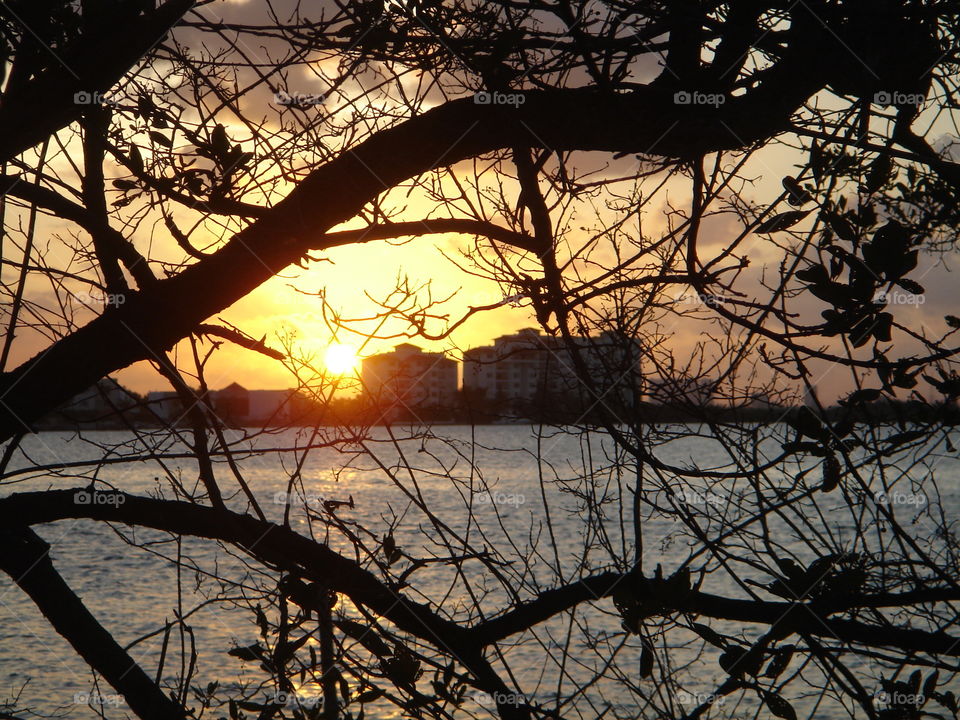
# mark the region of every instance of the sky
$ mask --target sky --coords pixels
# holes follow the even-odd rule
[[[422,288],[420,297],[451,298],[436,310],[454,321],[470,306],[498,303],[504,299],[504,291],[495,283],[458,270],[450,259],[473,247],[471,238],[454,235],[429,235],[400,243],[387,241],[335,248],[304,268],[289,268],[210,320],[223,320],[276,348],[286,349],[320,367],[326,346],[339,342],[356,348],[361,356],[385,351],[409,338],[398,336],[367,340],[342,328],[334,335],[329,320],[331,310],[350,318],[370,317],[379,311],[375,300],[386,297],[400,278]],[[215,390],[236,381],[248,388],[280,389],[297,385],[289,368],[251,351],[225,343],[204,366],[207,385]],[[958,294],[948,258],[926,255],[911,277],[923,283],[927,290],[919,303],[892,309],[899,321],[913,328],[943,328],[943,315],[956,312]],[[530,308],[507,305],[475,316],[444,340],[433,342],[419,338],[408,340],[431,351],[444,351],[457,360],[464,349],[488,344],[498,336],[537,325]],[[780,178],[794,173],[797,157],[781,147],[759,153],[750,164],[757,181],[743,189],[743,196],[762,207],[781,192]],[[76,229],[46,218],[42,222],[46,262],[68,270],[79,266],[70,246]],[[751,263],[742,286],[758,283],[763,274],[775,268],[782,255],[766,238],[754,235],[746,245]],[[689,188],[679,183],[667,187],[662,203],[649,209],[644,217],[643,233],[656,237],[667,225],[668,202],[680,207],[689,204]],[[134,241],[157,257],[177,258],[179,252],[156,216],[138,226]],[[700,255],[702,261],[721,251],[740,228],[728,215],[705,222]],[[167,387],[149,363],[139,363],[115,375],[123,384],[140,393]],[[577,156],[577,165],[612,177],[632,170],[634,159],[612,160],[609,155],[582,153]],[[203,10],[208,17],[222,15],[241,22],[255,21],[263,6],[234,0],[210,5]],[[824,365],[815,371],[824,394],[831,398],[850,390],[850,376]],[[672,347],[679,356],[692,352],[703,327],[682,321],[672,328]],[[11,362],[18,363],[42,349],[49,341],[40,333],[25,332],[15,343]],[[324,93],[327,89],[318,75],[325,61],[289,80],[289,87],[305,93]],[[403,220],[427,216],[432,208],[426,198],[398,193],[390,195],[404,211]],[[219,115],[232,138],[245,148],[255,149],[246,127],[235,119]],[[812,296],[802,296],[796,306],[804,317],[816,318],[825,306]],[[52,289],[34,281],[29,294],[39,302],[54,305]],[[269,93],[252,94],[246,111],[253,117],[261,110],[255,103],[270,103]],[[50,161],[55,170],[68,178],[73,170],[62,156]],[[181,342],[176,351],[187,370],[191,364],[189,346]],[[394,320],[381,329],[385,336],[409,329]],[[209,224],[199,232],[215,241],[218,230]],[[254,57],[269,55],[268,49],[250,47]],[[574,244],[584,235],[572,228],[569,241]],[[80,311],[75,320],[82,324],[90,315]],[[353,327],[370,330],[371,323],[356,323]],[[910,345],[901,345],[899,355],[909,354]],[[444,325],[438,319],[431,328],[437,332]],[[4,278],[9,281],[13,271],[5,267]],[[77,140],[63,135],[69,146]],[[345,87],[346,94],[359,88]]]

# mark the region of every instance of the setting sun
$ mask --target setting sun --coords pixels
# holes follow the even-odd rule
[[[324,358],[324,363],[328,371],[335,374],[342,375],[351,374],[358,368],[360,360],[356,352],[356,348],[343,344],[335,343],[328,346]]]

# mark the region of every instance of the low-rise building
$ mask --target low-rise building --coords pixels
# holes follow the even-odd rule
[[[37,428],[85,427],[94,428],[122,428],[138,422],[142,403],[142,398],[126,388],[112,378],[106,377],[74,396],[37,422]]]
[[[221,389],[208,393],[210,407],[224,423],[229,425],[278,426],[288,423],[298,411],[302,411],[300,395],[294,390],[249,390],[236,383],[232,383]],[[170,391],[150,392],[147,397],[148,408],[158,417],[166,422],[177,423],[185,420],[188,408],[184,406],[178,393]]]

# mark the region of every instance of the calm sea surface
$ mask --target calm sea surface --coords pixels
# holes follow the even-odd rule
[[[526,572],[548,587],[557,561],[567,579],[612,567],[611,557],[628,555],[635,549],[627,496],[633,476],[611,471],[611,444],[564,434],[541,436],[529,425],[469,428],[452,426],[433,428],[453,444],[419,438],[392,442],[383,429],[375,430],[366,452],[354,446],[352,454],[325,447],[309,453],[300,473],[309,501],[354,499],[354,508],[337,511],[380,534],[393,523],[398,546],[415,558],[439,553],[422,516],[390,476],[424,498],[433,514],[478,545],[498,548],[509,558],[535,555]],[[71,519],[36,528],[51,545],[54,564],[105,627],[125,646],[156,631],[179,614],[188,613],[199,657],[192,685],[259,683],[263,675],[255,665],[227,655],[228,649],[258,640],[250,611],[230,601],[204,604],[220,589],[201,575],[215,572],[243,581],[247,573],[242,554],[226,552],[215,543],[185,539],[180,545],[163,533]],[[87,702],[94,691],[92,674],[66,642],[51,629],[27,597],[5,575],[0,577],[0,709],[15,697],[18,713],[90,717],[98,715]],[[26,438],[12,468],[49,465],[49,470],[12,475],[0,489],[0,494],[87,485],[91,476],[126,492],[172,497],[165,475],[181,476],[186,485],[196,481],[196,468],[186,458],[97,466],[106,446],[122,452],[175,454],[185,449],[169,441],[157,446],[121,432],[92,432],[83,436],[50,432]],[[527,695],[546,701],[603,669],[604,650],[586,647],[581,634],[565,617],[544,625],[537,640],[503,648]],[[251,454],[240,461],[244,476],[272,521],[281,519],[287,485],[299,453]],[[697,546],[666,515],[646,510],[644,522],[645,568],[661,562],[668,573]],[[955,457],[938,457],[909,468],[914,484],[897,486],[916,491],[930,476],[937,479],[925,494],[927,508],[936,503],[951,518],[960,507],[960,464]],[[570,717],[598,715],[609,705],[608,717],[637,717],[645,714],[637,697],[600,681],[570,709]],[[682,703],[709,692],[726,676],[711,657],[696,658],[692,638],[681,638],[674,660],[694,664],[676,671],[690,676]],[[663,458],[677,465],[724,466],[723,448],[706,438],[691,438],[664,448]],[[419,600],[453,606],[450,596],[460,587],[449,568],[426,569],[414,575],[411,591]],[[857,543],[850,511],[828,495],[822,522],[840,543]],[[737,487],[700,486],[698,499],[707,528],[712,517],[738,512],[726,499]],[[580,616],[597,635],[618,633],[620,620],[609,599],[585,606]],[[303,446],[309,436],[293,430],[252,440],[252,449]],[[130,650],[152,676],[156,670],[162,637],[155,634]],[[919,540],[934,533],[920,506],[905,503],[896,510],[905,523],[914,522]],[[105,716],[121,718],[130,714],[108,685],[100,685]],[[704,591],[743,597],[743,590],[720,574],[709,576]],[[172,634],[164,676],[172,680],[180,671],[181,635]],[[584,494],[595,498],[605,514],[586,532]],[[748,703],[739,707],[714,708],[717,717],[749,717],[755,709]],[[556,661],[569,633],[571,655],[582,660],[560,669]],[[506,602],[502,591],[492,586],[484,610],[492,613]],[[216,464],[222,488],[237,489],[227,465]],[[812,697],[790,697],[801,716],[812,711]],[[639,643],[618,654],[620,664],[630,667],[623,657],[639,657]],[[476,493],[472,520],[464,510],[471,484]],[[290,522],[306,534],[308,519],[298,512]],[[371,706],[367,717],[400,717],[386,708],[377,716]],[[177,554],[193,569],[175,570]],[[340,540],[330,537],[331,546],[347,551]],[[57,467],[83,461],[91,464],[76,468]],[[243,587],[234,587],[227,594],[242,597]],[[779,540],[789,546],[792,541],[787,531]],[[784,473],[782,483],[793,482],[792,473]],[[472,700],[465,707],[484,713]],[[622,639],[610,640],[611,654]],[[230,502],[242,509],[242,497]]]

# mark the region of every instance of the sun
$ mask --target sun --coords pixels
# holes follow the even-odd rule
[[[333,343],[328,346],[324,357],[324,363],[328,371],[334,374],[341,375],[346,375],[354,373],[358,368],[360,360],[354,347],[338,343]]]

